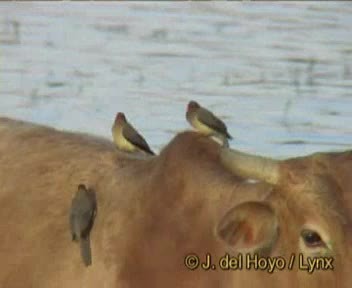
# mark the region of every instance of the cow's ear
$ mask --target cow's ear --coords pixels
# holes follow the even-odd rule
[[[278,222],[275,214],[271,207],[267,204],[259,202],[245,202],[229,210],[222,218],[216,227],[216,235],[228,246],[234,251],[238,253],[257,253],[261,255],[268,255],[271,251],[275,243],[278,236]]]

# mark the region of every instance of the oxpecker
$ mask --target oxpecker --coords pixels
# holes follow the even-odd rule
[[[128,152],[133,152],[142,151],[147,154],[156,155],[150,148],[146,141],[136,130],[127,120],[124,113],[119,112],[116,116],[114,123],[112,127],[112,132],[113,140],[118,149]]]
[[[190,101],[187,107],[186,118],[189,123],[197,130],[201,133],[208,136],[218,136],[224,141],[224,145],[227,144],[227,139],[233,139],[231,135],[228,133],[227,128],[223,121],[221,120],[210,111],[205,108],[200,106],[196,101]]]
[[[96,200],[96,196],[94,191],[86,188],[85,184],[79,184],[77,191],[74,196],[72,200],[69,219],[70,221],[70,226],[72,237],[72,241],[80,242],[81,257],[85,265],[88,266],[92,263],[91,259],[90,238],[90,232],[93,226],[94,221],[96,214],[97,209]]]

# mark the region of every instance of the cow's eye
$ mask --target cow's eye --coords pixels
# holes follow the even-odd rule
[[[301,236],[303,239],[306,246],[311,247],[319,247],[326,246],[321,238],[321,236],[317,232],[313,230],[306,229],[301,232]]]

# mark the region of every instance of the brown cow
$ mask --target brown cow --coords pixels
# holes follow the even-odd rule
[[[139,158],[117,151],[112,143],[106,140],[86,135],[58,131],[51,128],[0,117],[0,258],[2,262],[0,273],[0,287],[33,287],[37,288],[70,287],[112,287],[116,288],[145,287],[169,287],[173,288],[194,287],[352,287],[352,274],[348,271],[351,266],[351,179],[352,153],[319,154],[280,162],[253,156],[222,148],[205,137],[193,132],[180,133],[155,157]],[[83,183],[97,191],[98,213],[91,235],[92,265],[87,268],[83,265],[76,245],[72,245],[68,219],[69,207],[78,183]],[[236,257],[239,253],[250,253],[249,257],[275,257],[281,257],[274,272],[256,271],[244,254],[242,270],[223,271],[228,261],[223,256],[227,253]],[[298,270],[299,260],[298,253],[302,253],[301,268],[308,269],[308,256],[321,256],[318,268],[328,269],[311,273]],[[191,253],[198,255],[204,265],[192,270],[185,268],[185,257]],[[296,257],[291,271],[287,268],[293,252]],[[245,178],[254,178],[267,181],[251,184]],[[259,258],[260,268],[268,268],[264,259]],[[210,253],[212,263],[208,269],[206,253]],[[188,266],[196,261],[188,257]],[[281,272],[283,258],[286,262]],[[232,268],[237,268],[233,259]]]

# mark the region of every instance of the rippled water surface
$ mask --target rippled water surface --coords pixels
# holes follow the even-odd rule
[[[348,3],[228,3],[224,2],[142,3],[11,3],[0,3],[0,114],[45,124],[62,129],[87,132],[111,139],[110,128],[117,111],[123,111],[132,124],[143,134],[156,152],[178,132],[190,128],[185,119],[185,107],[190,99],[196,100],[222,118],[235,138],[230,144],[241,150],[279,157],[304,155],[312,152],[348,149],[352,147],[352,4]]]

